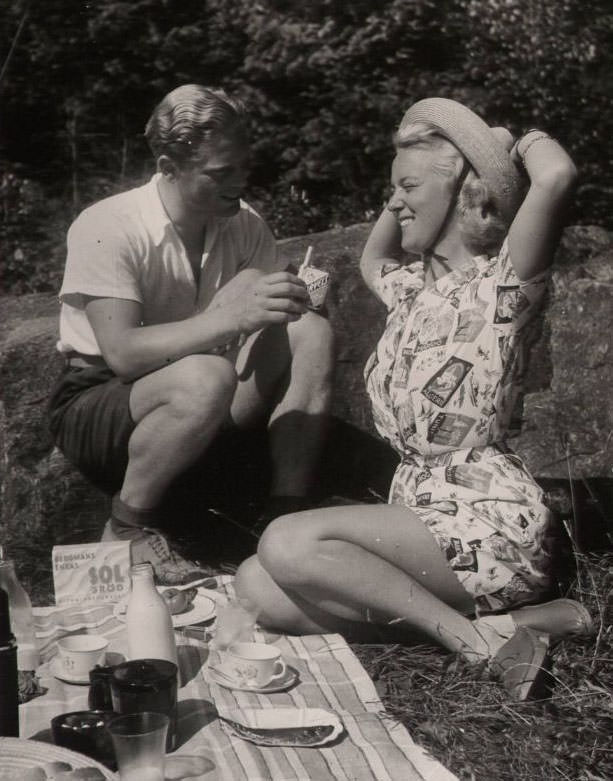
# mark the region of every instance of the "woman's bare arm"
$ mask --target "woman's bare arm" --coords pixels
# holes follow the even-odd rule
[[[363,278],[370,289],[377,294],[374,284],[375,279],[379,277],[381,268],[388,263],[398,263],[402,258],[401,235],[400,227],[395,217],[386,207],[379,217],[369,236],[363,251],[360,262],[360,268]]]
[[[515,160],[521,161],[530,180],[529,190],[513,221],[509,231],[509,251],[511,262],[520,280],[528,280],[547,268],[551,263],[563,228],[565,213],[574,189],[577,173],[574,163],[562,147],[555,141],[540,131],[531,131],[516,142],[511,154]]]

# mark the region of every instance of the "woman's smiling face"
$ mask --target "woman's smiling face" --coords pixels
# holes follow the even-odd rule
[[[448,213],[451,201],[455,196],[455,176],[439,170],[437,164],[441,151],[417,145],[405,148],[398,148],[392,165],[391,180],[393,191],[387,207],[395,216],[399,223],[402,234],[401,244],[404,251],[414,253],[423,253],[434,248]]]

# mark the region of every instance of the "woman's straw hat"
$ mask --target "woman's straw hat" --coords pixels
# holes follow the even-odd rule
[[[418,101],[406,111],[399,128],[399,133],[409,125],[419,122],[427,122],[434,126],[463,153],[480,178],[486,183],[492,197],[505,217],[510,221],[514,216],[521,201],[523,190],[522,178],[518,169],[511,159],[509,152],[496,129],[490,127],[475,113],[459,102],[444,98],[429,98]]]

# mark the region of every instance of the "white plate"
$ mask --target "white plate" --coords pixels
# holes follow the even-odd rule
[[[84,755],[56,745],[35,740],[4,737],[0,737],[0,768],[7,769],[22,770],[24,774],[31,767],[55,761],[61,761],[70,764],[73,769],[91,767],[98,769],[106,781],[116,781],[117,776],[102,764]]]
[[[71,675],[63,668],[59,656],[55,656],[48,664],[51,675],[60,680],[68,683],[82,685],[90,683],[89,675],[82,677],[76,677]]]
[[[208,596],[198,593],[187,611],[177,614],[171,616],[174,628],[181,628],[193,624],[197,624],[209,620],[214,617],[216,610],[216,604],[214,599]],[[127,598],[115,604],[113,612],[116,618],[123,622],[126,620]],[[157,589],[161,592],[165,589]]]
[[[298,681],[299,677],[298,671],[288,665],[282,678],[276,679],[263,687],[255,687],[242,685],[237,681],[232,680],[222,672],[211,666],[208,668],[211,680],[220,685],[231,690],[248,692],[260,694],[265,694],[283,691],[291,687]]]
[[[343,725],[336,713],[319,708],[275,707],[273,708],[241,708],[225,711],[220,716],[222,727],[231,734],[261,746],[289,746],[306,748],[323,745],[336,739],[343,731]]]

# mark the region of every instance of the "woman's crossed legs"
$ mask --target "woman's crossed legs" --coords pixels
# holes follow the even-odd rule
[[[285,516],[272,522],[261,538],[257,554],[243,563],[236,574],[236,593],[256,604],[259,622],[266,627],[294,634],[337,632],[365,637],[380,636],[381,625],[392,625],[409,639],[424,634],[470,662],[487,661],[515,700],[522,700],[534,693],[542,682],[549,635],[561,636],[591,631],[591,618],[583,606],[572,600],[559,600],[473,621],[466,617],[474,612],[474,601],[459,582],[432,535],[419,518],[407,508],[397,505],[362,505],[327,508]]]
[[[459,652],[471,659],[489,655],[483,639],[466,616],[474,611],[474,603],[447,563],[433,536],[418,517],[405,507],[397,505],[360,505],[328,508],[289,515],[273,521],[262,536],[256,555],[242,564],[236,576],[237,593],[257,603],[261,624],[283,631],[303,634],[327,631],[344,631],[357,624],[401,624],[407,627],[407,634],[424,633],[450,650]]]

